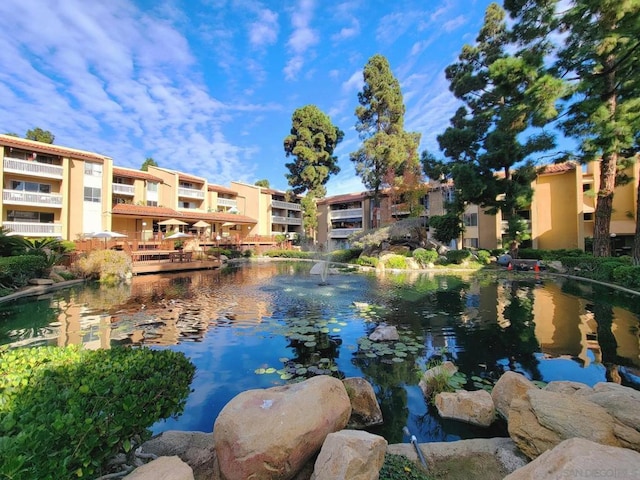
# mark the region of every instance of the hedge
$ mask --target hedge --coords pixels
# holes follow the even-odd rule
[[[640,266],[619,266],[615,268],[612,275],[615,282],[626,287],[636,289],[640,288]]]
[[[150,436],[149,427],[158,420],[182,413],[196,367],[182,353],[166,350],[134,349],[121,347],[108,350],[85,350],[78,346],[63,347],[38,347],[0,351],[0,478],[23,479],[93,478],[104,473],[106,463],[121,451],[131,452],[133,439],[142,440]]]
[[[47,265],[47,261],[43,256],[37,255],[19,255],[21,256],[4,257],[0,257],[0,285],[9,288],[18,288],[27,285],[29,279],[38,277],[42,275]]]

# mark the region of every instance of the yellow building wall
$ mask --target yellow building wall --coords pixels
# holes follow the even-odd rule
[[[158,192],[158,206],[167,208],[176,209],[178,204],[178,194],[179,178],[177,174],[157,167],[149,166],[148,173],[154,176],[161,178],[164,182],[159,185]]]
[[[532,243],[534,248],[543,249],[566,249],[584,248],[584,232],[582,226],[583,217],[582,204],[582,182],[578,178],[578,168],[560,174],[540,175],[533,184],[534,192],[533,202],[531,206]]]
[[[67,186],[67,195],[66,210],[63,214],[63,224],[66,220],[66,229],[63,225],[63,231],[67,231],[69,240],[75,240],[84,233],[89,233],[84,231],[83,225],[84,187],[84,160],[69,158],[63,158],[64,174],[64,181]]]
[[[251,218],[257,219],[258,223],[248,230],[249,235],[269,235],[266,229],[270,228],[270,210],[269,213],[269,219],[268,226],[265,217],[266,207],[261,205],[262,197],[266,195],[261,194],[262,187],[260,187],[239,182],[231,182],[231,189],[238,193],[237,202],[240,213]]]

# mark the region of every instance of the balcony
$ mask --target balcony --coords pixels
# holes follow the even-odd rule
[[[222,198],[218,197],[217,200],[217,206],[222,207],[236,207],[237,209],[237,200],[233,199]]]
[[[284,209],[288,210],[301,211],[301,205],[296,203],[287,202],[276,200],[272,200],[270,205],[274,208]]]
[[[330,220],[347,219],[361,219],[363,215],[363,208],[352,208],[354,209],[332,210],[330,212]]]
[[[63,199],[61,194],[52,194],[32,192],[17,190],[3,189],[3,203],[6,205],[26,205],[39,207],[62,208]]]
[[[205,194],[202,190],[193,188],[179,187],[178,190],[178,196],[183,198],[187,198],[204,199]]]
[[[134,196],[135,190],[135,189],[134,185],[122,184],[113,183],[112,190],[114,194],[132,196]]]
[[[330,238],[347,238],[352,234],[357,232],[362,231],[362,228],[336,228],[330,230],[329,235]]]
[[[30,237],[62,237],[62,225],[58,223],[47,223],[25,222],[14,222],[4,221],[1,226],[17,234]]]
[[[35,161],[28,161],[6,157],[5,156],[3,166],[5,172],[15,173],[19,174],[40,177],[44,177],[52,179],[63,179],[63,167],[61,166],[42,163]]]
[[[273,215],[272,218],[272,224],[296,225],[302,225],[302,218],[290,217],[279,216]]]

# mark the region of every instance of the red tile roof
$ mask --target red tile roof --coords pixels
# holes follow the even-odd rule
[[[177,172],[180,180],[183,180],[201,184],[204,184],[206,180],[200,177],[198,177],[182,173],[181,172]]]
[[[113,167],[113,175],[116,176],[131,178],[147,180],[160,183],[164,181],[160,178],[143,171],[118,167]]]
[[[110,158],[110,157],[96,153],[64,147],[44,143],[7,135],[0,135],[0,145],[5,145],[11,147],[22,148],[31,151],[52,154],[66,157],[104,161]]]
[[[368,196],[368,192],[358,192],[356,193],[352,193],[344,194],[328,197],[326,197],[317,203],[324,204],[346,203],[346,202],[362,200]]]
[[[144,217],[151,217],[167,219],[174,218],[189,222],[190,221],[194,222],[201,220],[212,222],[232,222],[238,224],[256,224],[258,220],[242,215],[217,212],[179,212],[170,208],[162,207],[145,206],[129,204],[116,204],[112,209],[112,215],[118,215]]]
[[[208,191],[214,191],[220,193],[232,195],[237,196],[238,192],[226,187],[213,184],[209,184],[208,187]]]
[[[568,172],[576,169],[576,164],[573,162],[562,162],[564,163],[546,165],[540,168],[539,174],[555,174]]]

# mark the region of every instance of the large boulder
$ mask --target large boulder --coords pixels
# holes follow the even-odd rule
[[[319,451],[327,435],[345,428],[351,414],[351,404],[343,383],[335,378],[323,375],[299,383],[267,389],[248,390],[238,395],[223,408],[215,422],[213,433],[216,453],[222,478],[228,480],[245,480],[249,478],[263,478],[287,480],[293,478],[306,461]]]
[[[433,392],[432,391],[432,382],[434,378],[441,375],[452,376],[459,370],[456,365],[449,361],[446,361],[441,364],[431,368],[426,371],[419,382],[419,386],[423,392],[425,397],[429,398]]]
[[[576,394],[580,395],[585,394],[592,392],[592,388],[583,383],[571,381],[552,381],[547,384],[543,390],[572,395]]]
[[[452,419],[484,427],[490,426],[495,419],[495,408],[490,394],[484,390],[478,390],[476,391],[460,391],[452,393],[448,392],[438,393],[435,398],[435,405],[441,417]]]
[[[333,480],[337,479],[364,480],[377,479],[383,464],[387,445],[387,441],[383,437],[362,431],[350,430],[344,430],[328,435],[316,460],[314,472],[310,480]]]
[[[552,449],[545,452],[528,464],[507,476],[504,480],[527,480],[576,478],[610,478],[631,479],[640,477],[640,453],[627,449],[602,445],[582,438],[572,438],[562,442]]]
[[[617,420],[602,407],[579,395],[570,395],[537,389],[530,389],[523,398],[514,400],[509,411],[508,429],[510,436],[524,454],[533,459],[567,439],[575,437],[580,437],[606,445],[636,449],[640,449],[640,433]]]
[[[368,381],[360,377],[353,377],[342,380],[351,401],[352,412],[347,427],[352,428],[361,429],[370,426],[379,425],[383,423],[382,413],[372,386]]]
[[[511,404],[514,399],[523,397],[528,390],[538,388],[532,382],[522,375],[511,371],[506,371],[495,384],[491,394],[497,412],[508,420],[508,412]]]
[[[399,335],[396,326],[378,325],[375,329],[369,336],[369,340],[378,342],[381,341],[395,341],[399,340]]]
[[[124,477],[124,480],[194,480],[193,472],[190,466],[185,463],[177,456],[160,457],[136,469],[131,473]]]
[[[142,444],[142,453],[149,454],[153,454],[159,457],[177,456],[192,468],[195,480],[205,479],[212,480],[215,470],[214,464],[215,460],[215,454],[213,437],[213,433],[176,431],[166,431]]]
[[[603,407],[609,414],[625,425],[637,431],[640,431],[640,391],[636,390],[632,388],[609,382],[600,382],[583,394],[584,398]],[[636,450],[640,450],[640,448],[635,448]]]

